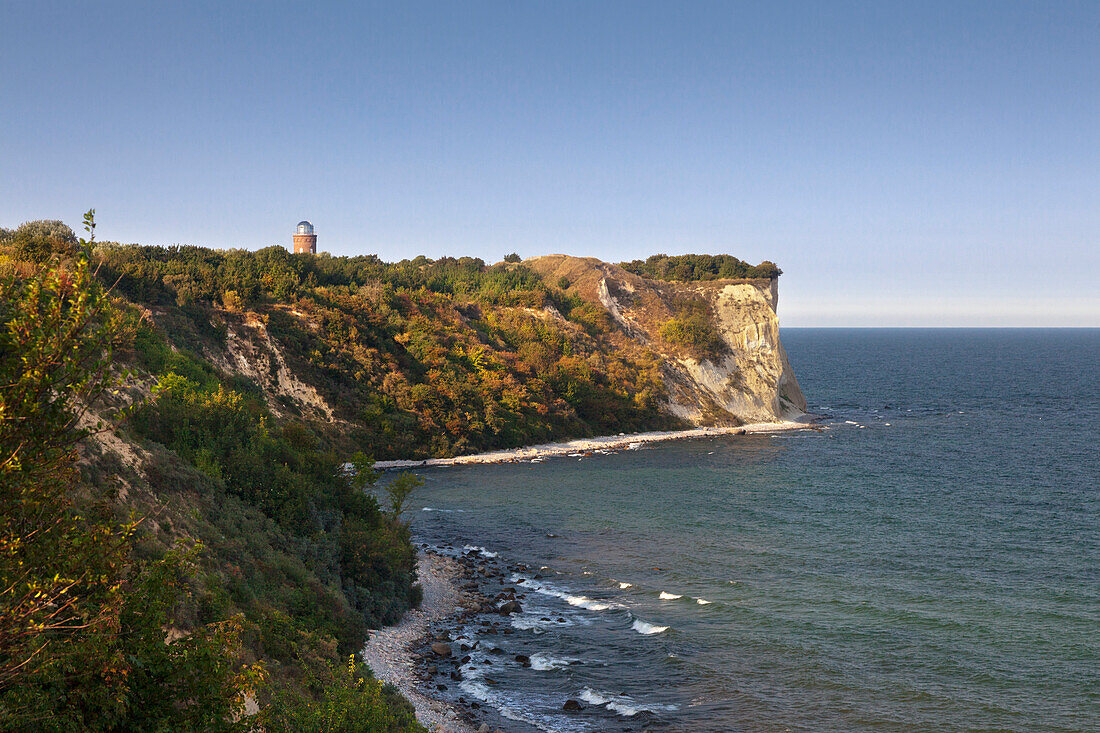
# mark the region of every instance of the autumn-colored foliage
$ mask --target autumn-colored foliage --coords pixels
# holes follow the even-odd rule
[[[421,731],[401,697],[368,679],[360,665],[345,669],[335,664],[341,653],[362,645],[366,624],[394,620],[418,597],[412,583],[413,557],[406,526],[386,512],[343,472],[339,453],[313,439],[306,425],[274,423],[266,406],[248,387],[201,360],[171,349],[161,334],[109,291],[114,280],[100,269],[90,241],[56,238],[57,227],[32,224],[0,235],[0,729],[55,731],[255,731],[257,719],[244,716],[246,696],[254,696],[271,715],[263,722],[265,731],[324,730],[337,720],[345,731]],[[108,436],[115,445],[145,441],[141,467],[126,467],[101,449]],[[157,379],[160,394],[150,403],[141,396],[150,379]]]

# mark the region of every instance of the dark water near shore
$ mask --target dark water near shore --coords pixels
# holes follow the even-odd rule
[[[488,682],[474,672],[456,692],[546,730],[805,731],[1100,731],[1100,330],[783,330],[782,338],[813,412],[825,415],[825,431],[667,443],[611,455],[427,471],[427,485],[415,495],[413,531],[423,542],[470,544],[543,570],[518,576],[528,594],[514,634],[495,640],[510,652],[533,656],[533,668],[501,664]],[[583,713],[561,711],[569,697],[586,702]]]

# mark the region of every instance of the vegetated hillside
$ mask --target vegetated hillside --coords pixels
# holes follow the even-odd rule
[[[278,247],[253,252],[101,245],[102,279],[118,283],[115,290],[147,311],[158,332],[180,351],[224,374],[236,376],[265,397],[274,413],[312,423],[349,451],[362,450],[377,459],[452,455],[572,436],[678,427],[681,421],[660,409],[664,388],[659,357],[646,351],[619,353],[607,346],[617,326],[603,307],[545,283],[539,275],[522,264],[487,266],[478,259],[411,260],[389,265],[373,257],[295,256]]]
[[[396,621],[418,598],[408,529],[397,511],[384,511],[365,490],[375,478],[361,460],[355,475],[342,469],[348,454],[301,420],[274,415],[256,384],[175,347],[132,306],[105,293],[96,279],[96,256],[60,222],[37,222],[14,231],[0,230],[0,608],[0,730],[420,731],[407,701],[370,678],[363,664],[348,656],[362,647],[369,626]]]
[[[278,246],[256,252],[101,245],[102,277],[145,311],[173,348],[253,386],[275,414],[311,422],[348,450],[362,450],[377,459],[446,456],[568,437],[775,419],[805,407],[778,340],[774,278],[676,283],[648,280],[597,260],[555,257],[488,265],[474,258],[382,262],[375,257],[295,256]]]
[[[413,730],[407,707],[395,694],[359,681],[366,671],[340,665],[339,657],[361,647],[367,626],[393,622],[418,599],[407,526],[364,491],[375,478],[367,471],[349,475],[342,464],[354,455],[376,459],[445,456],[569,437],[776,419],[806,407],[778,339],[776,268],[761,264],[769,278],[715,279],[740,260],[695,256],[639,265],[657,279],[676,273],[683,282],[647,278],[598,260],[556,256],[488,265],[474,258],[382,262],[376,257],[295,256],[278,246],[256,252],[108,244],[84,247],[61,222],[34,222],[0,234],[0,270],[17,305],[0,309],[12,334],[35,320],[41,296],[67,314],[96,291],[104,309],[73,330],[79,335],[110,313],[117,340],[109,372],[131,371],[121,388],[95,398],[92,413],[108,420],[127,404],[134,406],[127,422],[80,442],[82,478],[60,493],[55,510],[82,518],[74,532],[114,532],[126,561],[115,561],[121,609],[138,602],[145,579],[170,575],[172,592],[157,601],[157,616],[141,615],[148,640],[167,629],[175,658],[156,667],[174,677],[187,659],[202,660],[210,715],[242,710],[245,690],[268,731],[333,726],[322,714],[392,722],[387,730]],[[112,713],[137,730],[133,715],[167,683],[131,672],[164,645],[159,639],[140,650],[118,649],[129,662],[119,704],[79,709],[83,720]],[[19,710],[49,711],[63,721],[66,701],[86,688],[69,689],[61,663],[46,653]],[[6,343],[0,354],[15,371],[36,341],[27,334]],[[210,643],[190,657],[177,651],[204,639]],[[25,485],[45,487],[52,468]],[[52,573],[46,552],[38,555],[39,571]],[[160,725],[180,706],[161,706]],[[81,524],[99,506],[94,531]],[[47,331],[30,329],[43,344],[53,344]],[[3,662],[0,658],[0,709],[4,708]],[[132,530],[122,531],[131,514],[142,519]],[[234,635],[214,633],[232,621]],[[77,388],[71,407],[87,398]],[[70,423],[63,434],[82,436]],[[26,444],[15,430],[12,446]]]

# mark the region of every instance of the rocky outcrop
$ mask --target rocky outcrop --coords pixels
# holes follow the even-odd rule
[[[722,280],[682,283],[648,280],[596,259],[555,255],[525,260],[525,264],[541,274],[548,284],[568,284],[568,292],[605,308],[620,331],[610,337],[615,347],[645,351],[660,360],[667,392],[666,411],[696,425],[732,425],[797,418],[805,412],[806,402],[780,341],[777,311],[778,293],[776,280]],[[666,340],[662,335],[662,328],[689,304],[704,306],[724,347],[705,357]]]

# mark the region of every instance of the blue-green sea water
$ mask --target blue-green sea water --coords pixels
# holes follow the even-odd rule
[[[507,579],[528,595],[510,636],[493,637],[509,653],[532,655],[532,667],[500,665],[487,682],[474,671],[453,693],[505,712],[517,730],[822,731],[1096,731],[1100,722],[1100,330],[871,330],[793,329],[781,335],[812,412],[822,415],[825,430],[668,443],[609,455],[427,471],[411,512],[416,539],[431,545],[475,546],[533,569]],[[583,712],[563,712],[562,703],[572,697],[587,706]]]

